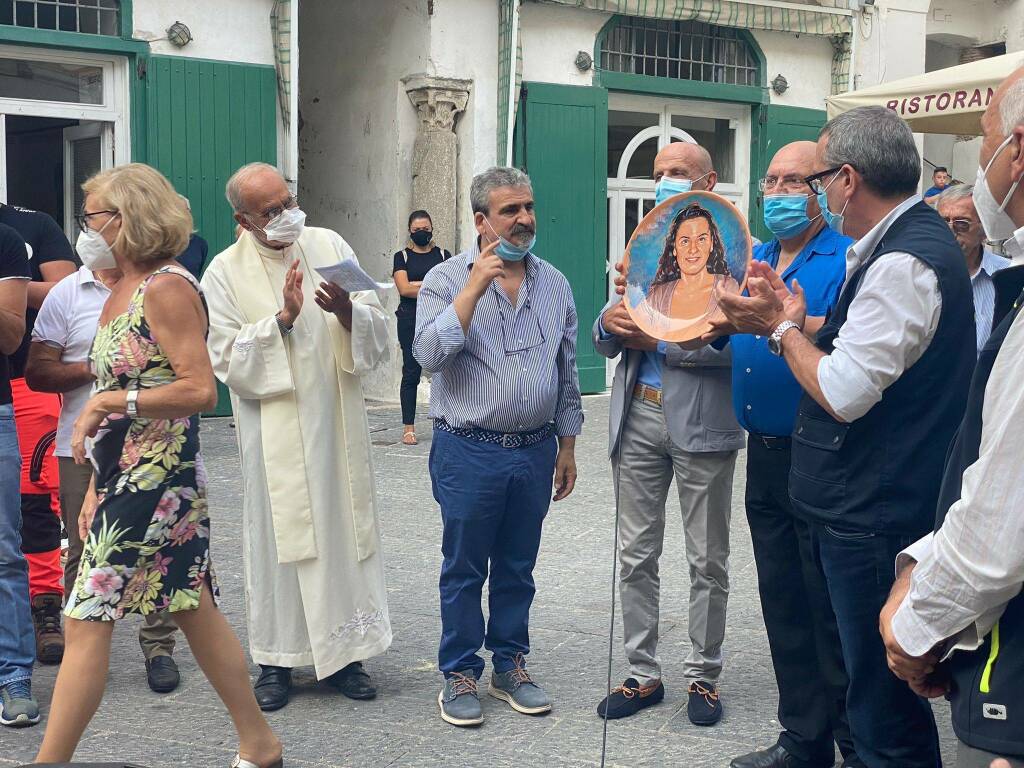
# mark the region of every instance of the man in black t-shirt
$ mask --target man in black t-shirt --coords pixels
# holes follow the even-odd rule
[[[45,663],[58,663],[63,655],[64,641],[61,629],[61,611],[63,596],[60,550],[61,535],[58,491],[59,483],[57,462],[53,454],[53,435],[57,427],[60,405],[57,395],[50,393],[37,393],[28,388],[23,378],[32,329],[37,311],[54,284],[77,270],[77,260],[69,242],[61,228],[48,214],[4,204],[0,208],[0,223],[14,229],[26,243],[32,281],[28,286],[28,304],[24,342],[11,357],[11,386],[22,458],[21,501],[22,547],[29,564],[29,591],[35,630],[38,661]]]
[[[0,724],[11,726],[32,725],[39,722],[39,709],[31,694],[31,678],[35,652],[32,641],[32,621],[28,597],[27,565],[21,550],[20,474],[21,460],[14,423],[8,356],[17,349],[24,334],[29,279],[31,275],[25,243],[12,228],[0,224],[0,604],[2,611],[0,622]]]

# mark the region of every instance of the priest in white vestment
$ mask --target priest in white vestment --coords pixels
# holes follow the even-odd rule
[[[254,690],[261,707],[269,712],[288,702],[293,667],[312,665],[317,676],[351,698],[370,699],[377,693],[361,662],[384,652],[392,641],[383,570],[368,429],[360,377],[388,357],[387,318],[374,292],[348,294],[335,285],[323,283],[314,269],[357,257],[347,243],[334,231],[304,226],[304,216],[277,169],[256,163],[240,169],[228,183],[227,193],[242,231],[236,243],[214,258],[201,281],[210,310],[209,348],[216,376],[230,389],[242,461],[243,487],[245,590],[251,656],[262,668]]]

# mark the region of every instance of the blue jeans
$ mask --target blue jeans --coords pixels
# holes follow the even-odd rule
[[[509,449],[464,438],[434,429],[429,464],[434,496],[441,508],[443,527],[442,549],[443,561],[439,583],[442,630],[439,652],[439,669],[445,674],[471,671],[478,679],[484,670],[484,660],[477,654],[483,644],[491,653],[494,671],[501,673],[512,668],[515,655],[529,653],[529,612],[536,589],[532,575],[540,545],[542,525],[550,504],[557,446],[555,437],[525,448]],[[489,585],[489,616],[486,631],[481,603],[482,587],[486,579]]]
[[[941,765],[937,730],[929,703],[912,692],[908,685],[894,676],[887,666],[885,650],[878,628],[878,618],[895,579],[895,557],[917,537],[847,530],[827,525],[813,525],[815,549],[824,573],[836,618],[849,684],[847,695],[847,715],[857,755],[868,768],[937,768]]]
[[[0,604],[3,614],[0,620],[0,687],[12,682],[30,678],[35,657],[34,633],[30,609],[27,562],[21,550],[21,505],[20,486],[21,460],[12,405],[0,405]]]

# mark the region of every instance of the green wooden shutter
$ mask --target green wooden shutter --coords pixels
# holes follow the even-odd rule
[[[189,199],[197,232],[208,241],[211,258],[234,241],[235,222],[224,192],[226,183],[235,170],[248,162],[259,161],[277,164],[276,81],[274,67],[152,55],[148,62],[146,77],[146,162],[161,171],[180,193]],[[219,384],[221,394],[215,415],[230,415],[230,404],[226,390]]]
[[[779,148],[791,142],[803,140],[816,141],[826,119],[826,111],[777,105],[765,105],[760,107],[760,116],[754,138],[754,156],[752,180],[750,194],[751,205],[750,222],[752,234],[764,241],[770,240],[773,236],[764,225],[759,191],[757,183],[765,174],[770,161]]]
[[[533,183],[538,225],[536,251],[563,272],[572,286],[579,322],[577,357],[581,389],[585,393],[603,392],[606,387],[606,360],[594,351],[591,339],[591,328],[607,297],[606,257],[607,243],[607,90],[600,88],[524,82],[522,104],[516,120],[515,163],[529,174]]]

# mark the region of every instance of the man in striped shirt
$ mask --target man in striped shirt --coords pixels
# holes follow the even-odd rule
[[[959,184],[947,188],[937,196],[936,209],[950,227],[963,252],[971,279],[975,309],[976,343],[979,355],[992,330],[996,291],[993,275],[1010,264],[1009,260],[995,253],[985,246],[985,235],[973,201],[973,185]]]
[[[577,318],[569,282],[558,270],[532,253],[536,229],[532,185],[527,175],[514,168],[492,168],[474,177],[470,195],[478,236],[468,250],[432,269],[421,284],[413,356],[432,377],[430,412],[435,424],[429,464],[434,496],[441,508],[443,530],[440,593],[442,629],[438,663],[446,682],[438,697],[442,719],[456,726],[473,726],[484,722],[476,690],[485,661],[477,654],[483,644],[492,654],[493,671],[488,692],[520,712],[533,715],[551,711],[550,699],[526,671],[525,657],[529,652],[528,616],[535,590],[532,574],[539,548],[543,521],[549,507],[553,476],[556,502],[571,494],[576,478],[574,447],[583,419],[576,364]],[[480,591],[489,578],[489,619],[485,630]]]

